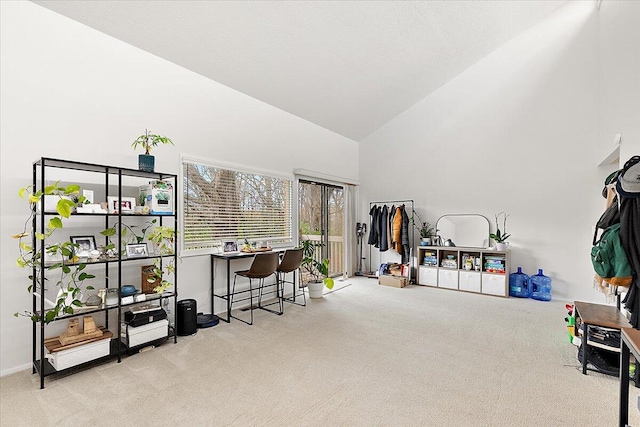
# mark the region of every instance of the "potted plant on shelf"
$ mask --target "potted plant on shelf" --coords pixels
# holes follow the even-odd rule
[[[508,246],[509,242],[506,240],[511,236],[506,231],[506,222],[509,215],[505,212],[501,212],[495,215],[496,227],[496,232],[489,235],[494,241],[496,245],[496,249],[500,251],[504,251]],[[503,227],[500,231],[499,224],[499,219],[501,215],[503,218]]]
[[[145,154],[139,154],[139,170],[149,172],[154,172],[155,161],[154,156],[150,155],[151,148],[163,144],[169,144],[174,145],[171,139],[165,136],[154,134],[150,134],[146,128],[145,130],[145,134],[141,135],[131,144],[134,149],[139,145],[145,150]]]
[[[156,226],[151,230],[148,239],[155,247],[156,255],[170,255],[174,254],[174,244],[176,236],[176,232],[174,227],[164,226]],[[152,289],[159,295],[174,285],[166,279],[167,275],[175,275],[175,260],[172,256],[167,264],[163,264],[161,258],[156,258],[154,262],[153,271],[147,278],[148,283],[157,285]]]
[[[423,221],[419,214],[414,211],[411,221],[414,228],[419,232],[421,240],[421,246],[429,246],[433,244],[432,240],[437,234],[437,230],[429,222]],[[417,218],[418,222],[415,222]],[[417,225],[420,224],[420,226]]]
[[[22,232],[13,236],[19,241],[19,256],[16,264],[21,267],[30,269],[28,292],[38,295],[54,307],[46,307],[44,312],[36,311],[27,311],[14,313],[14,317],[25,316],[36,322],[43,320],[47,324],[63,314],[74,314],[74,307],[81,307],[82,290],[94,290],[92,286],[84,285],[84,281],[96,277],[85,272],[86,263],[80,262],[67,262],[75,253],[79,245],[68,241],[53,243],[46,243],[42,250],[42,242],[50,239],[56,231],[63,228],[63,218],[68,218],[76,207],[84,203],[86,197],[78,195],[80,189],[78,185],[60,186],[58,182],[39,191],[34,191],[32,186],[23,187],[19,192],[20,198],[26,198],[30,208],[30,215]],[[52,216],[47,223],[45,230],[38,231],[31,226],[38,207],[44,211],[44,196],[53,196],[59,198],[56,205],[56,215]],[[46,300],[47,282],[50,289],[57,288],[57,296],[55,301]],[[51,278],[56,277],[56,281],[43,282],[43,273],[45,269]]]
[[[303,258],[301,266],[311,279],[307,283],[310,298],[323,298],[323,288],[325,285],[328,289],[332,289],[334,285],[334,281],[329,275],[329,259],[325,259],[321,262],[315,259],[315,250],[316,246],[311,240],[303,240],[301,246],[303,250]]]
[[[433,226],[428,222],[422,222],[422,224],[419,231],[420,233],[421,240],[423,244],[423,246],[429,246],[433,243],[432,242],[431,240],[434,235],[435,237],[435,230]]]

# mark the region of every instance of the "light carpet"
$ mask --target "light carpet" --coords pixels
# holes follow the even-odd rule
[[[60,425],[96,426],[111,425],[162,426],[166,425],[241,426],[253,425],[350,426],[612,426],[618,423],[618,379],[593,372],[582,376],[576,356],[577,348],[567,342],[564,303],[554,301],[546,303],[527,299],[501,298],[415,286],[400,289],[380,286],[373,279],[353,278],[320,300],[310,300],[307,308],[287,303],[282,317],[257,309],[253,327],[236,321],[200,331],[194,336],[180,337],[175,345],[171,341],[153,350],[125,358],[122,363],[111,362],[69,375],[46,378],[45,389],[40,391],[38,377],[28,370],[0,379],[0,419],[2,426]],[[640,415],[636,407],[638,388],[630,387],[630,424],[640,426]]]

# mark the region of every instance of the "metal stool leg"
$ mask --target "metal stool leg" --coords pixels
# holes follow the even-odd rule
[[[240,321],[249,325],[253,325],[253,294],[252,281],[249,277],[250,308],[250,321],[247,321],[231,314],[229,311],[229,316]],[[233,304],[234,300],[236,284],[237,277],[238,276],[234,277],[234,282],[231,295],[231,299],[230,308],[232,309]]]
[[[289,298],[284,298],[284,293],[283,296],[284,301],[302,306],[306,306],[306,297],[305,288],[299,285],[296,285],[296,270],[292,271],[293,278],[292,282],[286,282],[284,278],[282,280],[287,283],[292,283],[292,289],[293,295]],[[303,298],[303,303],[296,302],[296,297],[300,296],[304,297]],[[297,291],[302,289],[302,294],[298,294]],[[283,273],[283,276],[286,277],[286,273]],[[283,289],[284,291],[284,284]]]
[[[276,285],[277,302],[279,306],[279,311],[272,310],[266,307],[275,304],[275,302],[269,303],[265,306],[263,306],[261,300],[263,292],[265,278],[262,278],[259,293],[258,308],[276,314],[281,315],[283,314],[282,299],[280,295],[279,282],[277,273],[273,273],[276,279],[275,287]]]
[[[249,282],[250,302],[250,318],[251,320],[249,324],[252,325],[253,323],[253,297],[252,280],[253,279],[249,278]]]

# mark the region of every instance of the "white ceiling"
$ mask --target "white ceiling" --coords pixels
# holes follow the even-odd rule
[[[429,1],[270,1],[260,2],[230,1],[99,1],[34,1],[45,7],[246,94],[357,141],[361,140],[510,39],[527,29],[564,4],[567,0]]]

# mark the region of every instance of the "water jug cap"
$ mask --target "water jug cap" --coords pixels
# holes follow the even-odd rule
[[[539,269],[538,272],[539,275],[543,275],[543,269]]]
[[[522,273],[521,267],[518,267],[517,269],[517,273]]]

